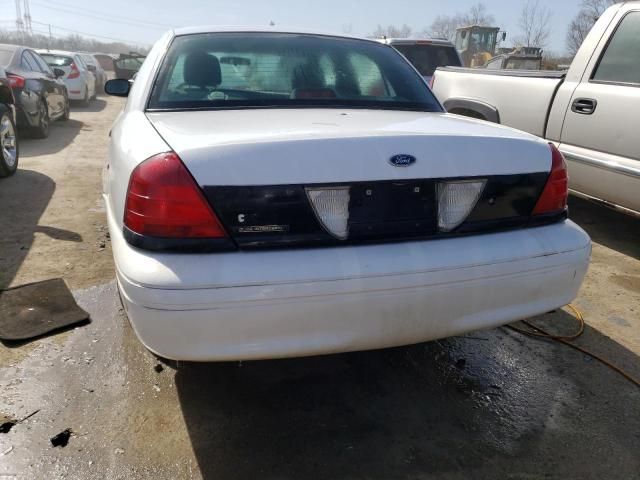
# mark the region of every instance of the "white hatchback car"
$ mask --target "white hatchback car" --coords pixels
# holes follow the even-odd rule
[[[394,48],[369,40],[287,31],[181,29],[165,35],[152,49],[134,83],[113,79],[106,84],[107,93],[129,97],[125,109],[113,126],[104,190],[119,289],[132,326],[145,347],[166,358],[198,361],[260,359],[333,353],[411,344],[499,325],[561,307],[575,298],[588,266],[591,248],[589,236],[566,217],[567,181],[565,162],[556,148],[535,137],[505,127],[446,114],[421,77]]]
[[[62,78],[67,88],[69,100],[80,101],[83,106],[88,106],[91,100],[96,98],[96,77],[94,73],[90,71],[80,54],[72,52],[57,50],[36,50],[51,68],[57,68],[62,70],[66,73]]]

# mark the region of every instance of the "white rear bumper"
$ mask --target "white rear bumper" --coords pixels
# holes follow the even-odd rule
[[[142,343],[155,353],[171,359],[200,361],[261,359],[322,354],[389,347],[431,340],[504,324],[564,306],[575,298],[588,266],[591,248],[589,237],[570,221],[546,227],[442,240],[335,248],[277,250],[200,255],[160,254],[140,251],[128,245],[110,217],[111,235],[119,285],[130,321]]]

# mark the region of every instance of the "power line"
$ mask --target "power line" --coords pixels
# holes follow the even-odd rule
[[[50,26],[56,29],[78,34],[90,37],[100,38],[123,43],[127,43],[137,45],[147,46],[148,44],[141,42],[111,37],[93,34],[93,33],[84,32],[66,28],[51,24],[35,21],[31,22],[38,25],[46,26]]]
[[[159,29],[173,28],[172,25],[165,24],[143,20],[133,19],[129,17],[123,17],[87,9],[83,7],[78,7],[49,0],[46,4],[34,0],[32,3],[41,7],[66,13],[76,15],[92,18],[105,21],[116,21],[134,26],[144,26]]]

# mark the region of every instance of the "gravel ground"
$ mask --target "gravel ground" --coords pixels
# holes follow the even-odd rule
[[[50,139],[21,141],[21,169],[15,177],[0,180],[0,288],[55,277],[65,278],[81,306],[91,313],[92,324],[21,346],[0,345],[0,423],[19,420],[37,410],[36,414],[0,435],[0,478],[123,478],[287,479],[558,478],[640,478],[640,390],[594,359],[557,343],[530,339],[504,328],[404,348],[302,359],[228,364],[180,364],[177,369],[161,364],[138,343],[118,303],[101,195],[101,172],[107,149],[107,133],[123,101],[101,97],[88,109],[74,108],[70,122],[52,124]],[[573,197],[570,203],[572,216],[594,239],[593,263],[576,304],[584,313],[588,324],[585,335],[576,342],[640,377],[640,221]],[[561,310],[532,320],[556,331],[570,331],[575,325],[569,311]],[[72,432],[66,447],[52,447],[50,438],[69,428]]]

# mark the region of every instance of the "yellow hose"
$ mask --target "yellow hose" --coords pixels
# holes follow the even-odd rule
[[[576,333],[569,335],[554,335],[537,326],[526,320],[521,321],[531,330],[522,329],[511,325],[506,326],[509,328],[524,335],[540,338],[546,338],[554,340],[569,346],[597,360],[618,373],[640,388],[640,381],[607,360],[591,352],[585,348],[577,345],[571,342],[579,337],[584,333],[585,327],[585,321],[583,315],[575,305],[570,304],[566,306],[574,313],[574,317],[579,323],[579,327]]]

